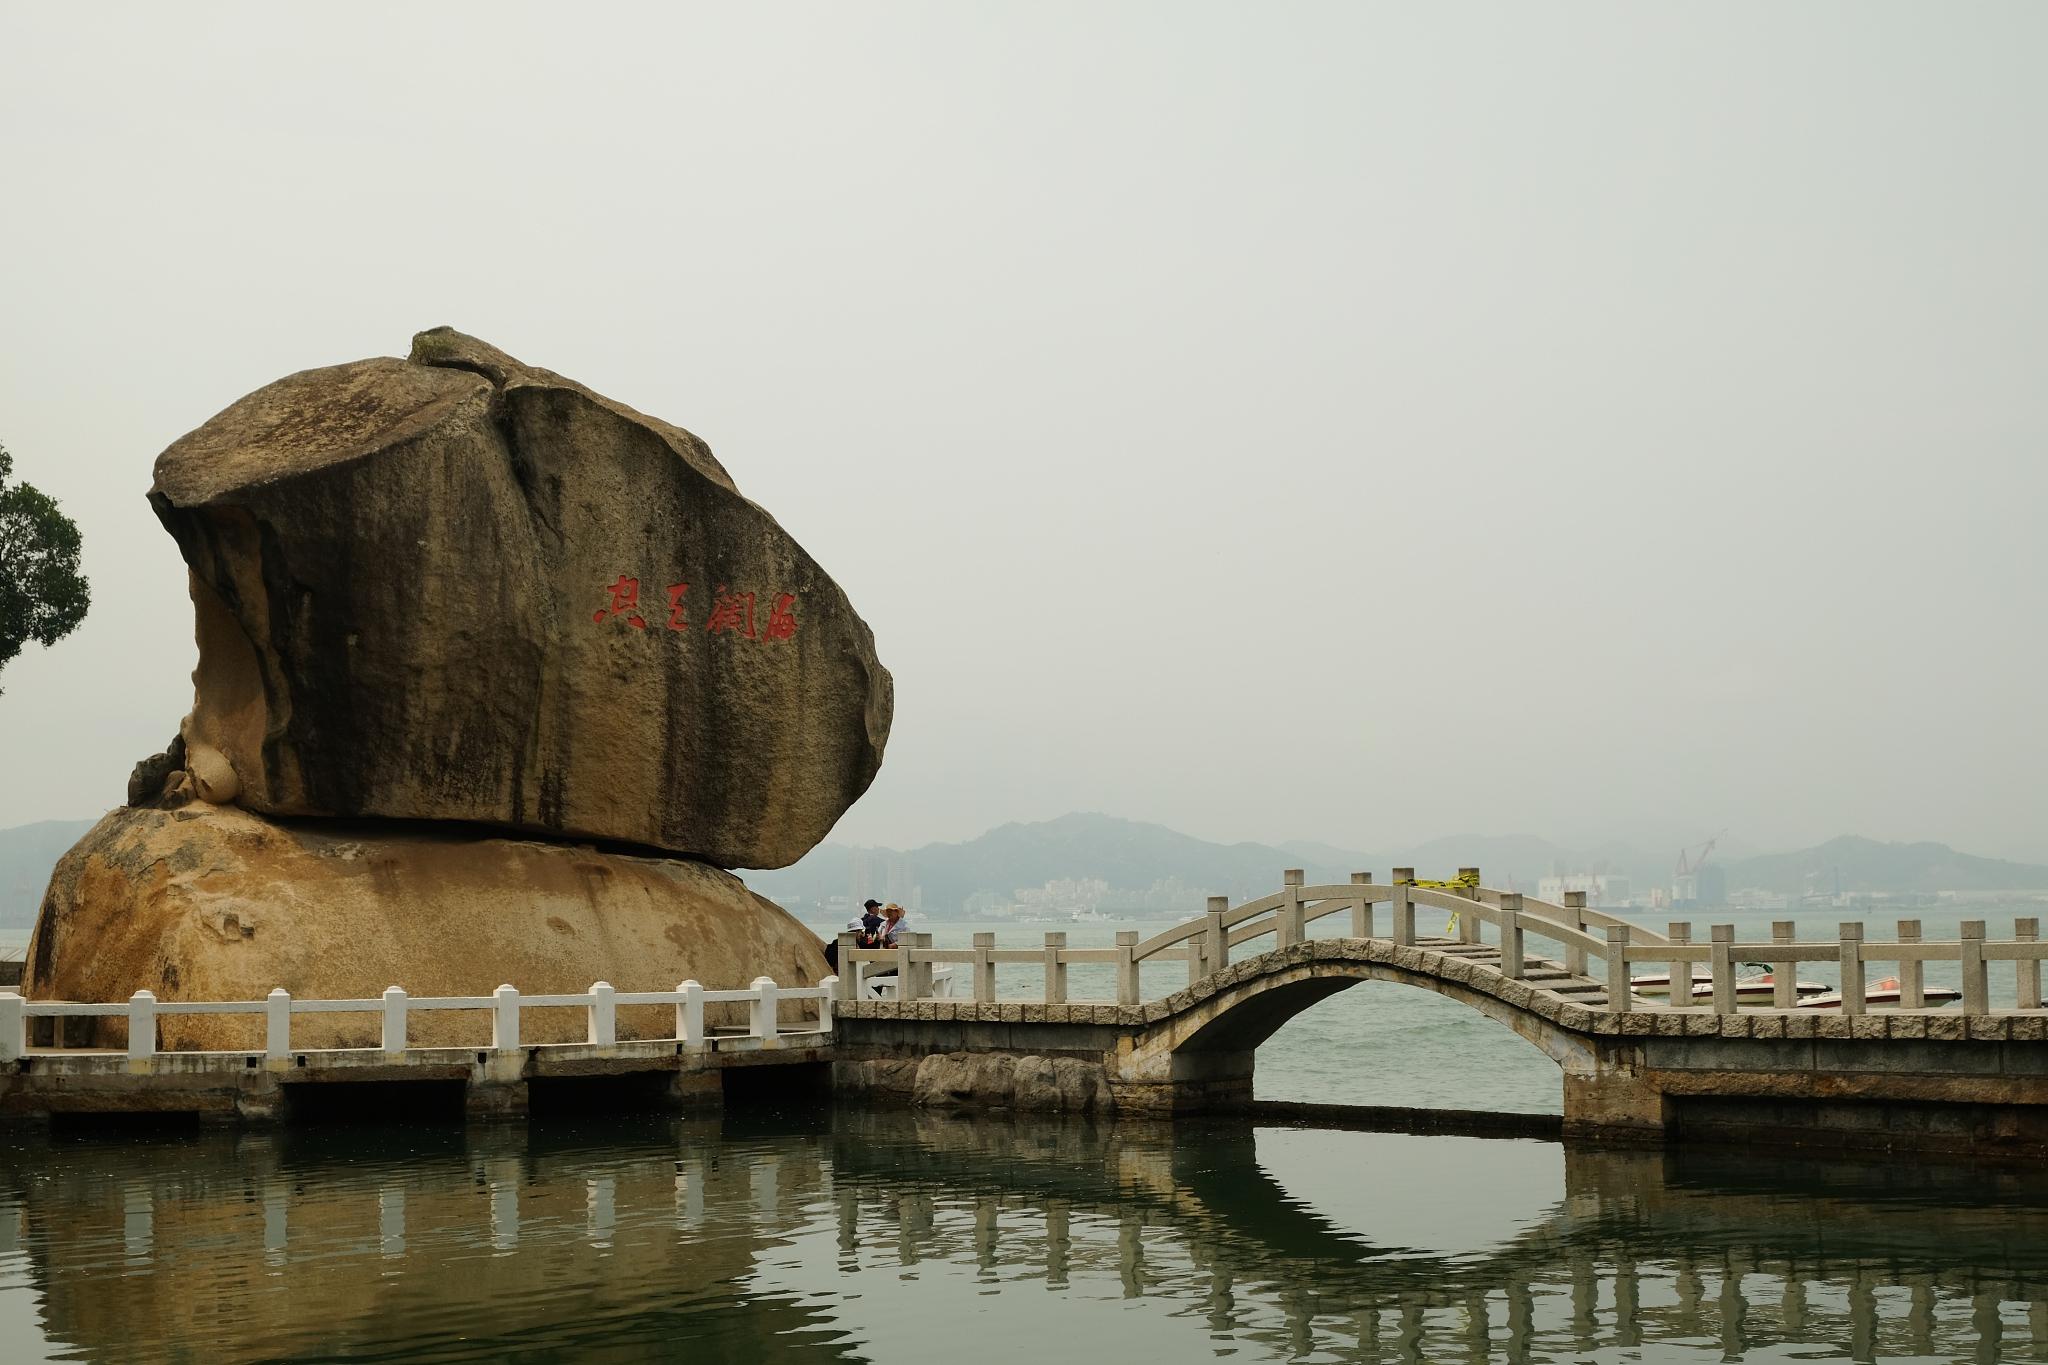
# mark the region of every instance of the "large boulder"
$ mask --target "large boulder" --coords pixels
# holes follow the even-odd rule
[[[259,1001],[278,986],[298,997],[370,999],[394,984],[419,996],[486,995],[505,982],[527,994],[581,992],[600,979],[622,991],[669,990],[692,978],[710,989],[742,988],[764,974],[787,986],[813,985],[827,973],[818,938],[730,874],[700,863],[513,838],[480,837],[473,830],[275,821],[232,807],[193,801],[177,809],[123,808],[107,816],[64,857],[55,870],[28,953],[25,993],[34,998],[113,1002],[146,988],[165,1000]],[[261,1047],[261,1019],[203,1016],[163,1016],[160,1043],[166,1050]],[[319,1014],[294,1018],[294,1042],[305,1047],[376,1046],[379,1024],[374,1016]],[[488,1017],[466,1012],[419,1012],[410,1023],[414,1045],[483,1046],[490,1038]],[[521,1036],[529,1042],[579,1041],[587,1035],[580,1010],[526,1011]],[[639,1006],[618,1011],[621,1037],[674,1036],[674,1009]],[[126,1034],[107,1024],[99,1041],[119,1046]]]
[[[177,760],[196,795],[269,814],[471,821],[556,837],[614,840],[682,853],[725,867],[783,867],[811,849],[876,775],[892,716],[892,681],[844,593],[766,511],[747,500],[697,437],[443,328],[416,337],[411,359],[377,358],[291,375],[247,396],[163,452],[149,497],[190,567],[199,649],[195,703]],[[165,782],[167,764],[137,774],[145,789]]]

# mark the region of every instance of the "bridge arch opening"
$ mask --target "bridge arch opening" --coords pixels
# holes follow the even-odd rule
[[[1376,963],[1326,961],[1283,967],[1250,977],[1169,1024],[1156,1046],[1165,1045],[1175,1082],[1206,1082],[1251,1098],[1428,1109],[1559,1113],[1565,1072],[1590,1073],[1595,1061],[1581,1041],[1534,1014],[1457,982]],[[1484,1078],[1475,1092],[1471,1078],[1476,1070]]]

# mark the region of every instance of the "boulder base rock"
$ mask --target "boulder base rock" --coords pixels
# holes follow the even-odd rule
[[[725,867],[783,867],[811,848],[875,777],[892,721],[892,681],[844,593],[770,515],[744,497],[698,438],[443,328],[416,337],[412,359],[373,359],[294,374],[243,398],[159,456],[150,500],[190,566],[200,656],[182,758],[197,794],[272,815],[473,821],[554,837],[611,840],[674,851]],[[137,776],[144,789],[163,780],[154,768]]]
[[[696,863],[446,830],[273,821],[241,810],[195,802],[176,810],[125,808],[108,815],[69,852],[55,870],[28,953],[25,993],[34,998],[118,1002],[145,988],[165,1000],[262,1000],[274,986],[300,997],[373,998],[394,984],[420,996],[481,995],[509,982],[527,994],[583,991],[600,979],[622,991],[667,990],[690,978],[710,989],[742,988],[763,974],[786,986],[813,985],[827,973],[818,938],[728,873]],[[169,1049],[259,1048],[261,1017],[167,1016],[160,1020],[160,1046]],[[295,1016],[292,1037],[300,1047],[377,1046],[379,1023],[373,1015]],[[409,1039],[414,1045],[475,1047],[489,1043],[489,1020],[483,1012],[415,1013]],[[581,1041],[587,1026],[581,1010],[523,1011],[522,1038],[538,1042]],[[673,1009],[620,1008],[620,1037],[673,1036]],[[97,1035],[107,1047],[125,1044],[125,1030],[110,1021]]]

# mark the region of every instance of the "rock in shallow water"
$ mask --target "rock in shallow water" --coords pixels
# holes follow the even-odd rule
[[[373,359],[293,375],[252,393],[170,447],[157,461],[151,501],[189,564],[200,652],[194,710],[185,727],[186,764],[201,795],[269,814],[475,821],[551,836],[622,841],[683,853],[724,867],[784,867],[815,845],[876,775],[892,718],[892,681],[842,590],[766,512],[746,499],[697,437],[442,328],[416,337],[411,360]]]
[[[145,987],[164,1000],[262,1000],[274,986],[300,997],[373,998],[394,984],[414,995],[486,995],[505,982],[527,994],[581,992],[600,979],[622,991],[667,990],[690,978],[710,989],[741,988],[763,974],[786,986],[813,985],[827,973],[820,942],[804,926],[725,872],[696,863],[513,838],[479,837],[475,831],[269,820],[242,810],[194,802],[176,810],[127,808],[110,813],[57,864],[29,950],[25,992],[34,998],[118,1002]],[[159,1045],[167,1049],[262,1047],[261,1017],[165,1016]],[[376,1016],[312,1015],[293,1019],[294,1042],[303,1047],[377,1046]],[[490,1040],[487,1015],[464,1011],[413,1015],[409,1041],[420,1046],[482,1046]],[[580,1009],[524,1011],[524,1041],[581,1042],[588,1027]],[[674,1036],[672,1007],[620,1008],[620,1037]],[[109,1026],[101,1042],[120,1046],[126,1038]]]

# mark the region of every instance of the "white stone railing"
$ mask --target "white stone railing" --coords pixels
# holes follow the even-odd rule
[[[1990,1012],[1989,964],[2012,963],[2017,1009],[2042,1009],[2041,967],[2048,954],[2034,918],[2016,919],[2011,939],[1989,939],[1984,921],[1963,921],[1956,940],[1923,940],[1918,920],[1900,920],[1896,942],[1867,938],[1862,922],[1844,922],[1835,940],[1799,941],[1792,922],[1777,923],[1769,942],[1736,941],[1733,925],[1711,925],[1707,941],[1695,940],[1690,922],[1671,924],[1665,934],[1586,906],[1584,893],[1567,893],[1563,905],[1476,885],[1476,869],[1461,869],[1460,884],[1417,885],[1413,869],[1399,868],[1389,883],[1374,883],[1369,873],[1354,873],[1349,884],[1306,885],[1301,871],[1286,872],[1282,891],[1231,908],[1226,897],[1210,897],[1207,914],[1146,939],[1122,930],[1110,948],[1068,948],[1064,932],[1046,933],[1042,947],[1000,948],[993,934],[977,933],[967,949],[936,949],[923,933],[892,949],[856,949],[849,934],[839,939],[840,998],[857,999],[872,970],[896,973],[901,1001],[930,998],[933,965],[968,965],[975,1002],[994,1001],[997,965],[1043,965],[1045,1003],[1069,1003],[1067,968],[1075,964],[1113,966],[1116,1004],[1137,1004],[1141,997],[1140,969],[1146,962],[1185,962],[1190,985],[1228,966],[1239,946],[1270,938],[1257,952],[1305,941],[1309,925],[1334,914],[1349,915],[1348,936],[1417,945],[1417,909],[1440,910],[1456,917],[1435,945],[1491,942],[1502,947],[1501,974],[1520,979],[1529,971],[1530,940],[1554,946],[1556,962],[1570,975],[1604,983],[1609,1012],[1649,1010],[1729,1014],[1748,1008],[1788,1009],[1797,1006],[1796,965],[1824,961],[1841,967],[1843,1014],[1865,1013],[1870,965],[1897,964],[1902,1010],[1925,1009],[1924,965],[1951,961],[1961,968],[1961,1012],[1977,1016]],[[1646,1002],[1631,991],[1631,970],[1642,963],[1668,969],[1680,987],[1677,998]],[[1744,963],[1762,963],[1774,973],[1772,1003],[1754,1006],[1738,998],[1735,970]],[[1710,1000],[1694,1005],[1683,983],[1693,981],[1694,964],[1706,964]],[[1383,934],[1377,907],[1388,907]]]
[[[22,998],[18,993],[0,991],[0,1063],[18,1060],[28,1051],[29,1020],[80,1018],[119,1018],[127,1022],[129,1059],[146,1060],[157,1054],[157,1022],[166,1017],[202,1015],[262,1016],[265,1022],[265,1048],[235,1054],[277,1061],[308,1052],[377,1052],[396,1057],[421,1049],[408,1046],[408,1021],[414,1013],[441,1011],[487,1011],[491,1017],[492,1051],[547,1045],[521,1043],[521,1013],[527,1009],[582,1008],[589,1023],[585,1043],[560,1046],[610,1046],[618,1044],[616,1012],[620,1007],[667,1006],[675,1008],[675,1036],[633,1040],[702,1046],[710,1040],[703,1011],[708,1004],[747,1004],[749,1026],[726,1036],[761,1038],[830,1033],[838,978],[826,977],[817,987],[785,988],[762,976],[745,989],[707,990],[695,981],[684,981],[674,991],[620,992],[602,980],[583,993],[523,995],[508,983],[487,996],[414,997],[395,985],[374,999],[299,999],[278,988],[260,1002],[161,1001],[146,989],[119,1003],[80,1003]],[[293,1016],[322,1013],[381,1015],[379,1049],[294,1049],[290,1029]],[[786,1028],[777,1021],[781,1002],[816,1001],[816,1017]]]

